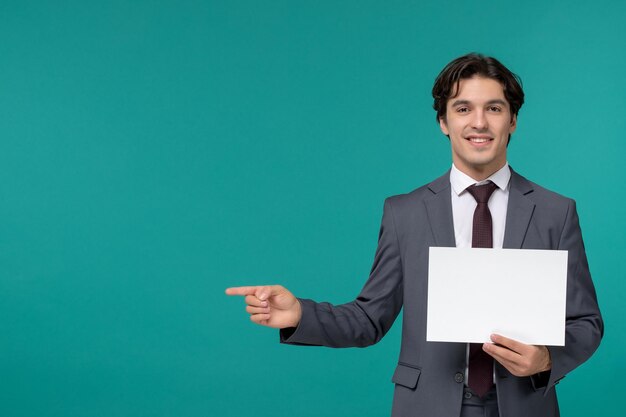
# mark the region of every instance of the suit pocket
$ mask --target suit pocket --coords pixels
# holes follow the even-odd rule
[[[417,385],[421,372],[420,368],[415,367],[403,364],[398,364],[392,378],[392,382],[403,386],[411,389],[415,389]]]

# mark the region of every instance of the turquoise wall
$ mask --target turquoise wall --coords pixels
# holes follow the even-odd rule
[[[389,414],[393,387],[390,381],[399,348],[399,323],[380,344],[367,349],[302,348],[279,345],[277,332],[250,324],[241,299],[225,297],[223,289],[231,285],[281,283],[300,296],[339,303],[354,298],[368,274],[375,248],[384,197],[412,190],[444,172],[450,165],[449,144],[439,131],[431,105],[430,88],[437,73],[449,60],[472,50],[494,55],[522,76],[527,96],[510,149],[510,163],[527,177],[577,200],[591,267],[606,322],[606,336],[597,354],[558,385],[564,416],[619,415],[626,371],[624,314],[625,178],[622,158],[625,153],[626,2],[620,1],[530,1],[502,4],[467,1],[128,1],[4,1],[0,2],[0,374],[0,416],[380,416]]]

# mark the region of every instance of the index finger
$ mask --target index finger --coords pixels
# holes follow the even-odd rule
[[[495,344],[500,345],[509,349],[517,353],[521,353],[527,345],[521,342],[506,337],[498,334],[491,335],[491,339]]]
[[[243,286],[239,287],[233,287],[227,288],[225,292],[226,292],[227,295],[238,295],[242,296],[249,295],[253,295],[256,293],[257,289],[261,287],[262,286]]]

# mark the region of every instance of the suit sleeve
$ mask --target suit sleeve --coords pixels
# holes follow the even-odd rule
[[[325,302],[319,303],[306,299],[299,299],[302,307],[302,319],[296,328],[284,329],[280,331],[281,343],[300,345],[309,345],[335,347],[364,347],[378,342],[390,328],[402,307],[403,294],[402,275],[402,264],[395,224],[392,204],[388,198],[385,203],[375,258],[369,278],[355,301],[340,305],[334,305]]]
[[[568,263],[565,346],[548,346],[552,361],[552,365],[545,389],[545,393],[569,373],[588,359],[598,347],[604,332],[604,327],[588,265],[577,213],[575,203],[571,200],[559,242],[558,250],[568,250]]]

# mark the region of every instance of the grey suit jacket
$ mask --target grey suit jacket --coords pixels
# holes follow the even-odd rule
[[[408,194],[391,197],[386,200],[374,263],[369,278],[357,298],[352,302],[338,306],[301,299],[303,315],[298,328],[281,330],[281,342],[291,344],[337,347],[366,346],[378,342],[389,329],[403,307],[403,315],[401,353],[392,380],[395,384],[392,416],[448,417],[459,416],[462,402],[466,361],[466,344],[426,342],[426,319],[428,275],[428,251],[430,246],[455,247],[451,202],[449,172],[433,182]],[[599,345],[603,332],[603,324],[589,270],[574,201],[544,189],[512,171],[504,241],[504,248],[547,249],[568,250],[566,333],[565,347],[549,347],[553,368],[543,376],[515,377],[496,362],[495,378],[501,417],[542,416],[559,416],[559,411],[554,386],[568,373],[589,358]],[[533,301],[529,300],[529,308],[533,308]]]

